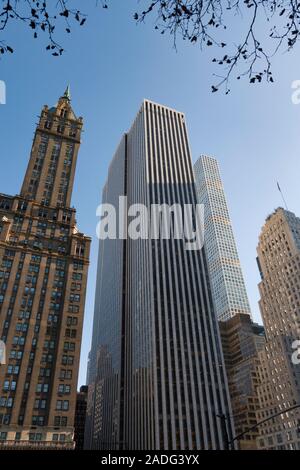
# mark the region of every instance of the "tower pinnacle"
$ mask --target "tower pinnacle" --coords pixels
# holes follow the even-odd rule
[[[70,86],[69,83],[64,93],[63,97],[69,100],[70,102],[71,98]]]

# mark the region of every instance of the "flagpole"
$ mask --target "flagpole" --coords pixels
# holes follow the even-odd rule
[[[280,186],[278,182],[277,181],[277,186],[280,193],[285,206],[286,210],[288,210],[288,207],[285,199]]]

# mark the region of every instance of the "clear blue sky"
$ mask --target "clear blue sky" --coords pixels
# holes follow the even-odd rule
[[[101,198],[101,192],[110,160],[123,132],[128,129],[143,99],[148,98],[177,109],[186,113],[193,157],[194,161],[202,153],[213,155],[219,160],[242,265],[254,318],[260,321],[257,303],[259,278],[255,260],[258,236],[266,216],[276,207],[282,204],[276,185],[278,179],[284,191],[290,209],[300,216],[300,105],[293,105],[291,99],[291,82],[300,78],[299,49],[291,54],[280,54],[274,62],[275,84],[255,86],[243,81],[235,82],[230,95],[209,93],[214,68],[207,56],[201,53],[198,47],[179,42],[177,53],[172,47],[171,39],[154,32],[151,19],[146,26],[136,26],[132,18],[136,0],[114,1],[110,10],[88,8],[93,13],[84,27],[65,38],[66,53],[60,58],[53,58],[41,49],[41,42],[32,39],[30,31],[16,26],[7,31],[16,52],[0,61],[0,80],[5,80],[7,87],[7,104],[0,107],[0,192],[14,194],[19,192],[29,156],[35,124],[43,104],[54,105],[69,82],[72,90],[72,102],[75,112],[84,117],[85,126],[73,196],[73,203],[77,209],[79,229],[93,237],[79,383],[85,383],[87,357],[91,338],[98,245],[95,234],[97,220],[95,212]]]

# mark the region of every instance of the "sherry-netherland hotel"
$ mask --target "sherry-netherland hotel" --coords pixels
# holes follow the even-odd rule
[[[0,338],[6,343],[6,364],[0,365],[0,448],[74,448],[74,420],[79,362],[90,245],[90,239],[77,229],[75,208],[71,208],[71,201],[76,163],[80,142],[83,120],[75,116],[71,106],[69,88],[54,107],[43,107],[35,133],[30,158],[20,194],[15,196],[0,194]]]

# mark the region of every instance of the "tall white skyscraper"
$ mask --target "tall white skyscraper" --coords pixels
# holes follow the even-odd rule
[[[196,181],[198,201],[204,205],[204,244],[210,277],[212,294],[218,320],[225,321],[239,313],[245,313],[251,315],[249,303],[239,259],[222,182],[218,163],[216,159],[206,155],[202,155],[197,161],[194,166],[194,170]]]
[[[227,436],[220,415],[231,415],[224,364],[217,321],[213,309],[204,250],[187,250],[183,239],[107,239],[100,242],[100,251],[91,358],[86,446],[101,449],[179,449],[221,449],[226,447],[226,437],[232,438],[232,421],[227,419]],[[145,100],[129,132],[124,135],[111,163],[103,194],[103,201],[118,207],[118,196],[127,196],[128,208],[137,203],[143,204],[148,208],[154,204],[181,205],[190,204],[195,207],[197,198],[184,113]]]

